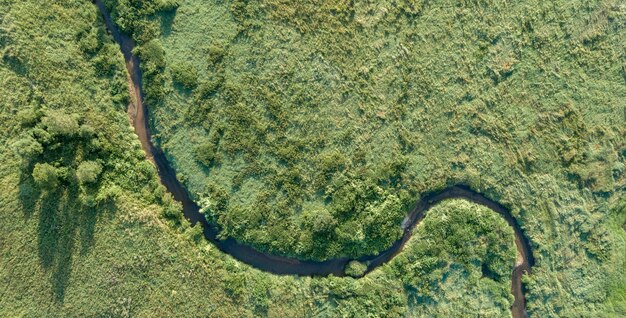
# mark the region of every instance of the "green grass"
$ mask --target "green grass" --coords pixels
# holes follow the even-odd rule
[[[624,76],[623,69],[624,7],[617,3],[519,4],[488,6],[480,4],[454,7],[438,2],[419,7],[387,6],[387,17],[375,22],[385,2],[345,7],[343,2],[299,3],[296,12],[290,4],[264,1],[265,9],[255,3],[182,1],[177,10],[153,15],[170,3],[140,2],[107,1],[116,11],[116,20],[145,46],[152,43],[151,58],[158,57],[158,44],[149,41],[158,35],[165,50],[165,67],[156,60],[147,61],[149,93],[168,92],[162,104],[151,104],[157,136],[192,191],[202,198],[204,189],[229,195],[231,208],[211,214],[232,236],[264,249],[302,257],[325,257],[379,250],[395,238],[398,225],[417,194],[453,183],[465,183],[510,207],[533,242],[538,263],[528,280],[528,308],[534,316],[618,317],[625,315],[624,182]],[[107,34],[94,6],[85,0],[54,3],[0,0],[0,255],[0,317],[190,317],[329,317],[432,316],[463,317],[473,313],[494,317],[509,316],[510,276],[515,254],[511,230],[494,212],[463,201],[448,201],[431,210],[397,258],[362,279],[283,277],[257,271],[220,252],[180,218],[180,209],[160,188],[154,167],[146,161],[126,115],[128,95],[122,56]],[[507,77],[494,79],[488,68],[509,49],[522,56]],[[56,169],[58,186],[45,191],[31,175],[36,164],[47,164]],[[274,120],[265,114],[277,110],[290,128],[273,131],[275,143],[254,142]],[[197,68],[199,83],[179,74],[186,86],[170,83],[171,66],[182,62]],[[210,168],[200,163],[194,146],[216,137],[222,146],[204,153]],[[79,182],[84,162],[97,162],[103,167],[93,182]],[[355,243],[349,238],[380,229],[384,238]],[[378,49],[368,47],[385,30],[394,38]],[[216,73],[207,68],[219,62],[224,82],[211,82]],[[262,99],[255,88],[279,87],[279,91]],[[330,204],[316,190],[321,184],[333,191]],[[319,49],[326,62],[297,53]],[[255,217],[251,204],[266,203],[264,214]],[[335,209],[339,200],[349,209],[338,218]],[[210,134],[215,125],[222,126],[227,137]],[[323,241],[310,230],[333,231]],[[369,80],[359,73],[360,66],[371,67]],[[355,49],[349,58],[340,48],[349,44]],[[286,50],[283,55],[265,55],[269,49]],[[283,64],[286,78],[274,77]],[[321,165],[326,165],[329,180],[322,178]],[[326,35],[313,31],[326,29],[338,31]],[[335,82],[322,80],[343,73]],[[280,177],[280,187],[267,180]],[[377,49],[382,56],[368,60]],[[266,86],[256,83],[264,75]],[[272,171],[257,174],[258,167]],[[404,91],[411,96],[397,98]]]
[[[224,234],[266,251],[303,258],[322,259],[370,254],[388,247],[400,235],[397,226],[419,194],[455,183],[463,183],[510,207],[531,240],[539,263],[529,281],[529,312],[541,316],[582,316],[605,311],[620,315],[619,306],[601,307],[613,300],[613,281],[622,281],[622,233],[611,230],[610,212],[623,195],[625,186],[626,116],[622,103],[626,96],[624,65],[625,7],[616,1],[506,2],[345,2],[227,1],[211,3],[185,0],[175,10],[150,19],[163,31],[157,38],[164,51],[165,66],[160,81],[147,87],[158,87],[164,97],[150,104],[156,138],[195,197],[208,204],[209,217],[221,226]],[[171,71],[190,70],[187,75],[196,79],[194,85],[183,85]],[[229,204],[218,206],[209,203],[226,198]]]
[[[151,105],[155,135],[195,197],[213,199],[226,192],[230,201],[223,208],[209,207],[212,219],[221,225],[225,234],[269,252],[314,259],[371,254],[386,248],[401,235],[396,227],[419,194],[448,184],[464,183],[506,202],[515,202],[513,208],[538,244],[555,230],[546,225],[584,203],[581,199],[587,189],[598,204],[623,187],[624,113],[621,102],[626,96],[623,67],[623,7],[615,3],[570,2],[559,5],[526,2],[515,4],[452,4],[445,2],[392,4],[387,2],[344,4],[303,2],[296,4],[278,1],[250,3],[231,1],[208,3],[190,0],[182,2],[176,11],[167,14],[159,40],[165,52],[165,78],[159,86],[165,92],[163,101]],[[307,210],[330,215],[335,228],[316,236],[306,223]],[[537,192],[548,184],[568,198],[554,203],[558,206],[571,205],[551,216],[548,199],[537,198]],[[185,68],[197,84],[187,86],[171,79]],[[587,215],[607,213],[583,206]],[[301,232],[301,238],[283,234]]]

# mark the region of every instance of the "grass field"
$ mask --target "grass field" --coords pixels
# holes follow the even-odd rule
[[[589,199],[601,202],[623,186],[624,113],[623,8],[615,3],[569,3],[560,5],[528,2],[454,5],[444,2],[403,6],[386,2],[314,5],[311,1],[292,5],[275,0],[256,3],[183,1],[174,13],[167,13],[161,24],[166,76],[162,84],[164,101],[153,106],[155,136],[174,163],[196,198],[217,201],[227,196],[228,204],[210,208],[211,217],[222,226],[224,233],[268,251],[317,259],[368,254],[385,248],[401,235],[396,226],[419,194],[449,184],[464,183],[504,201],[516,202],[517,215],[537,242],[554,230],[548,225],[554,217],[537,193],[547,186],[570,198],[554,204],[568,206],[556,213],[566,215]],[[334,230],[316,238],[305,222],[308,211],[323,214]],[[593,207],[582,207],[584,217],[593,219]],[[283,234],[295,231],[303,234],[303,238]]]
[[[620,228],[623,210],[626,111],[624,107],[626,92],[624,67],[625,7],[615,1],[522,2],[518,3],[494,2],[386,2],[257,2],[229,1],[209,3],[189,0],[159,16],[160,34],[152,42],[163,47],[164,75],[157,84],[164,97],[151,105],[156,136],[194,196],[207,204],[210,218],[222,226],[224,233],[266,251],[304,258],[323,259],[344,255],[355,256],[381,251],[401,235],[397,226],[420,193],[455,183],[467,184],[510,207],[532,242],[539,262],[529,282],[529,311],[540,316],[577,316],[578,310],[623,311],[623,294],[624,238]],[[309,224],[312,215],[321,221]]]
[[[320,259],[343,255],[361,255],[384,249],[400,235],[398,225],[420,193],[461,182],[510,207],[532,242],[538,263],[527,280],[528,311],[536,317],[618,317],[626,315],[626,214],[624,162],[626,154],[625,7],[618,2],[458,2],[311,2],[259,1],[181,2],[107,0],[119,25],[138,40],[156,137],[199,202],[228,202],[223,206],[208,205],[210,215],[229,235],[269,252]],[[122,58],[91,2],[74,0],[50,4],[28,1],[0,0],[0,265],[0,317],[168,317],[172,316],[251,317],[423,317],[510,316],[510,273],[515,257],[512,231],[495,213],[464,201],[448,201],[430,211],[402,253],[363,279],[277,276],[255,270],[218,251],[182,219],[178,207],[159,184],[154,167],[146,161],[125,113],[129,97]]]

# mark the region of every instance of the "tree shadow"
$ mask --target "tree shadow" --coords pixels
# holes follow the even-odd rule
[[[63,302],[65,294],[65,290],[71,273],[71,266],[74,243],[74,239],[77,223],[73,221],[70,215],[72,208],[69,201],[68,194],[66,189],[60,189],[53,192],[43,194],[40,200],[39,216],[38,241],[40,263],[45,270],[52,273],[51,280],[56,302]]]
[[[95,224],[97,220],[98,214],[98,210],[95,208],[88,208],[84,210],[80,217],[80,223],[82,226],[80,229],[80,240],[81,244],[80,255],[82,256],[87,255],[94,243]]]
[[[170,35],[172,31],[172,26],[177,12],[177,8],[169,11],[161,13],[160,16],[160,24],[161,34],[166,37]]]
[[[107,214],[111,220],[115,213],[116,207],[114,200],[108,200],[95,207],[91,207],[85,208],[81,211],[79,219],[80,227],[80,240],[81,244],[80,255],[83,256],[87,255],[94,244],[94,234],[99,216]]]
[[[46,272],[50,274],[50,278],[55,301],[63,304],[66,290],[72,273],[72,266],[75,258],[74,254],[77,250],[77,240],[80,245],[80,256],[87,255],[94,244],[94,235],[99,214],[103,211],[115,212],[115,202],[106,202],[101,206],[91,208],[84,205],[79,198],[80,189],[76,186],[65,186],[49,192],[41,192],[31,184],[23,183],[24,191],[20,191],[20,199],[24,208],[31,207],[29,217],[35,213],[39,213],[38,236],[38,253],[40,264]]]
[[[37,200],[41,195],[40,191],[34,184],[32,177],[28,178],[20,179],[19,189],[18,191],[19,201],[21,204],[23,213],[25,219],[30,219],[35,211],[38,200]]]

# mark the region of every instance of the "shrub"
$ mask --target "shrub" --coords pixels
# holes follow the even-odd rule
[[[69,137],[77,134],[79,131],[78,114],[68,114],[62,111],[58,110],[48,110],[45,115],[42,119],[41,123],[52,136],[67,136]]]
[[[305,210],[301,215],[303,226],[304,226],[314,233],[330,233],[337,225],[337,221],[331,213],[327,209],[321,208],[317,209]]]
[[[354,260],[348,263],[344,270],[345,274],[349,276],[357,278],[363,276],[367,270],[367,265],[364,263]]]
[[[61,174],[58,168],[46,163],[39,163],[36,164],[32,173],[34,180],[38,186],[42,189],[47,190],[52,190],[59,186]]]
[[[158,72],[166,66],[165,52],[160,41],[156,40],[153,40],[137,48],[136,49],[136,53],[142,61],[143,69],[147,74],[153,74]]]
[[[198,161],[207,166],[210,166],[212,162],[216,159],[215,146],[212,142],[208,141],[206,141],[197,146],[195,150],[196,158]]]
[[[173,64],[171,68],[173,80],[178,83],[182,85],[186,88],[191,89],[195,88],[198,84],[198,72],[192,64],[184,62]]]
[[[214,44],[214,45],[209,46],[207,50],[207,60],[210,65],[213,65],[219,63],[223,58],[226,54],[226,50],[222,47]]]
[[[26,127],[35,125],[38,120],[39,120],[40,114],[38,111],[31,107],[29,107],[19,111],[16,115],[18,119],[22,126]]]
[[[88,125],[81,125],[79,131],[79,135],[80,137],[88,140],[92,138],[96,135],[96,131],[95,130],[92,126]]]
[[[19,140],[13,144],[14,151],[21,157],[25,160],[28,161],[32,160],[33,158],[42,154],[43,152],[43,148],[41,144],[31,136],[27,136]]]
[[[90,161],[85,161],[79,164],[76,174],[79,183],[82,185],[94,183],[98,180],[98,177],[102,171],[102,166],[98,162]]]

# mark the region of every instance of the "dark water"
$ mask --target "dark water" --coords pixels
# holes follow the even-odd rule
[[[128,108],[135,131],[148,158],[156,164],[161,182],[178,202],[182,203],[185,217],[194,225],[199,223],[203,228],[204,236],[221,250],[242,262],[264,271],[282,275],[319,276],[345,276],[344,268],[352,259],[340,258],[320,262],[304,260],[267,254],[229,238],[222,240],[218,239],[218,229],[207,222],[206,218],[199,211],[199,207],[191,198],[187,190],[178,180],[175,172],[162,151],[154,146],[151,142],[147,108],[143,101],[142,76],[138,58],[131,53],[136,44],[131,38],[120,32],[112,21],[106,8],[101,0],[93,1],[101,12],[108,29],[120,47],[125,59],[129,75],[129,86],[134,103]],[[400,252],[411,236],[412,230],[424,218],[427,211],[436,204],[444,200],[456,198],[464,199],[487,207],[501,215],[514,230],[516,247],[521,261],[516,264],[512,273],[511,291],[515,299],[511,309],[514,317],[527,317],[521,276],[525,273],[529,273],[535,261],[528,239],[515,219],[505,207],[462,185],[458,185],[425,195],[405,219],[403,236],[389,248],[376,255],[363,256],[357,259],[362,262],[368,262],[369,266],[366,273],[387,262]]]

